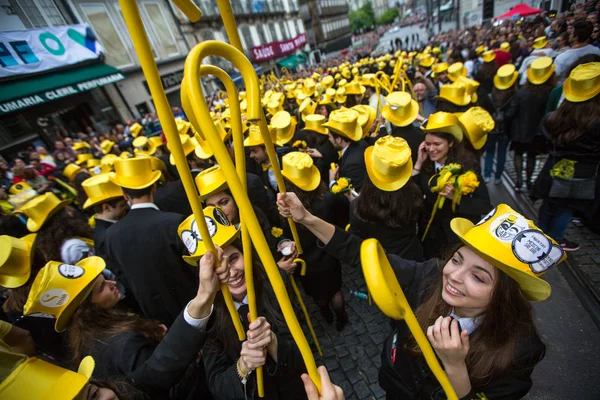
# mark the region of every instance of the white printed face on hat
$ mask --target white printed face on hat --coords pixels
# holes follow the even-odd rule
[[[490,224],[490,232],[493,237],[503,242],[511,242],[515,236],[522,231],[529,228],[528,222],[522,216],[515,214],[505,214],[498,217]]]
[[[85,272],[85,271],[82,267],[75,265],[64,264],[60,264],[58,267],[58,272],[64,277],[68,279],[76,279],[82,276]]]
[[[190,254],[194,254],[196,252],[199,243],[202,239],[197,226],[196,220],[194,219],[191,224],[191,230],[184,230],[181,235],[183,241]],[[217,227],[215,222],[212,218],[205,216],[206,225],[207,225],[210,236],[213,238],[217,231]]]

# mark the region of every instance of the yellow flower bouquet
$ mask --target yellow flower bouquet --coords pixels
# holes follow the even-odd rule
[[[334,194],[344,193],[349,191],[354,190],[354,189],[349,178],[342,177],[337,179],[331,188],[331,192]]]

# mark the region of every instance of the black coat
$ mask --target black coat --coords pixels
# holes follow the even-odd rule
[[[351,142],[342,156],[339,162],[339,167],[338,176],[351,179],[351,183],[356,190],[359,191],[364,181],[366,174],[366,169],[364,157],[364,152],[366,148],[366,144],[363,140],[358,142]]]
[[[392,321],[393,331],[385,340],[382,355],[382,365],[379,371],[379,384],[386,392],[388,399],[445,399],[445,393],[422,357],[416,356],[405,349],[405,344],[410,335],[407,324],[403,321]],[[475,398],[477,393],[484,393],[488,399],[519,399],[526,395],[532,385],[531,375],[535,366],[545,356],[545,347],[538,335],[520,336],[517,342],[512,363],[502,375],[494,377],[489,384],[473,387],[471,392],[461,399],[468,400]],[[388,259],[411,307],[414,311],[426,298],[431,283],[441,279],[441,262],[435,258],[422,263],[406,260],[389,253]],[[337,228],[334,236],[325,248],[328,253],[339,258],[341,262],[351,265],[358,269],[361,269],[360,253],[361,239]],[[392,344],[395,333],[397,341],[395,362],[392,362]]]
[[[201,363],[197,361],[200,352],[207,338],[206,332],[198,330],[187,323],[181,313],[159,343],[138,332],[132,331],[125,331],[107,340],[96,340],[92,347],[84,350],[95,359],[96,364],[93,377],[97,379],[125,378],[152,399],[193,399],[206,398],[207,390],[204,373]]]
[[[249,199],[252,204],[263,212],[271,225],[278,225],[279,221],[279,216],[273,191],[264,186],[262,181],[258,175],[251,173],[246,173],[247,185],[247,191]]]
[[[183,184],[181,180],[164,183],[163,185],[157,186],[156,192],[154,196],[154,202],[159,208],[162,211],[181,214],[187,217],[192,214],[192,210],[185,192]]]
[[[338,163],[339,156],[337,152],[330,141],[326,140],[320,145],[315,148],[321,153],[322,157],[314,159],[314,165],[318,168],[321,175],[321,180],[327,184],[329,183],[329,172],[331,163]]]
[[[187,250],[177,234],[178,225],[186,218],[181,215],[148,208],[130,210],[128,214],[109,229],[106,236],[106,249],[110,266],[120,282],[124,284],[128,292],[133,294],[145,317],[157,319],[168,326],[172,324],[181,311],[196,294],[198,285],[198,271],[183,261],[182,256],[188,254]]]
[[[106,243],[105,245],[106,236],[108,229],[115,223],[95,218],[95,226],[93,235],[94,245],[94,254],[106,260]]]
[[[540,132],[539,126],[545,114],[546,103],[549,93],[541,92],[536,91],[526,85],[514,95],[506,112],[505,120],[510,121],[510,137],[511,141],[521,143],[531,143]]]

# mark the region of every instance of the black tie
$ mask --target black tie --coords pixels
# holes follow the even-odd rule
[[[249,312],[249,306],[246,304],[244,304],[238,308],[238,313],[240,316],[242,323],[242,324],[247,331],[249,325],[247,316]]]

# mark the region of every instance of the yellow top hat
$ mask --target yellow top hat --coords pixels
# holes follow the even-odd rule
[[[36,234],[29,234],[22,238],[16,238],[11,236],[5,235],[0,236],[0,286],[7,288],[17,288],[23,285],[28,281],[31,271],[31,263],[33,260],[33,248]]]
[[[157,148],[163,145],[164,145],[163,140],[161,137],[162,136],[154,136],[147,139]]]
[[[55,316],[55,331],[60,332],[66,328],[73,314],[81,304],[90,294],[96,279],[105,268],[105,261],[100,257],[93,256],[82,259],[74,265],[53,261],[48,262],[39,272],[33,284],[24,308],[24,315],[39,313]]]
[[[345,88],[342,87],[342,88],[337,89],[335,97],[335,101],[338,103],[345,103],[347,99]]]
[[[431,52],[434,54],[439,54],[441,51],[442,50],[438,47],[434,47]]]
[[[218,193],[229,187],[224,174],[219,165],[215,165],[198,173],[195,179],[195,182],[199,192],[201,201],[203,201],[207,198],[216,193]]]
[[[179,135],[183,136],[184,135],[189,135],[189,130],[191,127],[191,123],[183,120],[177,119],[176,124]]]
[[[82,167],[76,164],[72,163],[66,166],[62,172],[65,177],[71,181],[75,178],[77,172],[79,172],[82,168]]]
[[[208,230],[214,244],[222,248],[232,243],[239,236],[240,230],[235,225],[230,222],[225,213],[221,208],[208,206],[203,211]],[[200,235],[194,215],[191,215],[178,226],[178,234],[190,254],[191,255],[182,257],[189,265],[197,266],[200,259],[206,250],[202,237]]]
[[[513,64],[505,64],[498,69],[493,79],[494,85],[497,89],[502,90],[508,89],[514,85],[518,78],[518,72]]]
[[[430,55],[425,55],[427,56],[422,57],[419,63],[419,65],[425,68],[429,68],[433,65],[436,60],[435,58]]]
[[[119,158],[123,159],[127,159],[135,157],[131,154],[131,153],[127,151],[123,151],[119,156]]]
[[[76,142],[72,145],[72,149],[75,151],[77,151],[83,149],[91,149],[91,148],[90,144],[84,141],[79,141],[81,142]]]
[[[386,98],[386,104],[382,111],[382,116],[396,126],[404,127],[412,123],[417,117],[419,110],[419,104],[406,92],[391,92]]]
[[[314,72],[311,77],[312,77],[313,80],[319,80],[320,78],[320,74],[316,72]]]
[[[359,116],[358,117],[358,123],[361,127],[363,134],[363,138],[367,137],[374,123],[377,113],[375,109],[367,105],[358,104],[350,108],[358,112]]]
[[[309,78],[304,80],[302,89],[303,93],[307,95],[308,96],[312,96],[315,92],[316,88],[316,84],[312,78]]]
[[[532,62],[529,67],[527,71],[527,75],[528,81],[532,84],[537,85],[545,83],[550,77],[554,74],[555,68],[552,58],[548,57],[540,57]]]
[[[344,87],[346,91],[346,95],[362,95],[365,93],[366,89],[363,85],[360,84],[360,82],[353,80],[345,85]]]
[[[88,198],[83,205],[83,208],[86,209],[100,203],[110,200],[124,197],[121,188],[112,182],[109,178],[108,174],[100,174],[85,180],[82,184],[82,186]]]
[[[324,76],[321,81],[321,85],[324,89],[328,89],[333,87],[334,82],[334,78],[332,76],[328,75],[326,76]]]
[[[318,102],[318,105],[329,105],[334,104],[335,99],[336,91],[335,89],[329,88],[330,89],[326,89],[321,98]]]
[[[141,158],[117,159],[114,163],[115,171],[109,173],[109,179],[118,186],[131,189],[142,189],[153,185],[161,176],[161,171],[154,171],[152,168],[152,161],[146,157]]]
[[[144,136],[140,136],[133,140],[132,144],[134,148],[134,153],[137,155],[144,155],[148,156],[153,155],[156,151],[156,147],[154,143]]]
[[[18,364],[0,385],[0,399],[45,399],[66,400],[79,399],[93,373],[95,366],[95,361],[91,356],[87,356],[81,361],[77,372],[58,366],[35,357],[30,357]]]
[[[68,205],[70,201],[66,200],[61,201],[58,197],[51,192],[48,192],[34,198],[25,204],[20,210],[28,217],[26,225],[29,231],[36,232],[40,229],[49,218]]]
[[[94,158],[90,158],[92,159],[87,160],[85,164],[86,164],[86,168],[90,169],[101,165],[101,160]]]
[[[476,50],[475,49],[477,55],[480,55],[486,51],[486,47],[482,45],[481,45],[477,47]]]
[[[351,76],[351,72],[349,68],[345,67],[341,69],[341,73],[344,78],[349,79]]]
[[[453,114],[445,112],[436,112],[423,122],[421,128],[424,132],[429,133],[441,132],[450,134],[460,143],[463,139],[463,132],[459,125],[458,118]]]
[[[341,79],[341,75],[340,73],[336,73],[334,76],[334,80],[338,81],[339,80]]]
[[[471,102],[471,96],[466,92],[466,88],[463,84],[457,83],[450,84],[441,86],[439,95],[434,98],[437,99],[442,99],[450,102],[455,105],[464,106]]]
[[[108,139],[106,139],[101,142],[100,146],[103,154],[109,154],[115,144],[115,142]]]
[[[282,161],[283,166],[282,171],[282,175],[292,182],[296,186],[305,191],[313,191],[319,186],[321,179],[320,173],[318,169],[314,164],[312,158],[307,153],[299,152],[290,152],[283,156]]]
[[[323,135],[328,135],[329,131],[323,125],[325,121],[325,117],[320,114],[312,114],[307,116],[304,120],[305,124],[304,131],[311,131],[316,132]]]
[[[251,147],[255,146],[264,145],[264,140],[261,134],[260,128],[256,125],[251,125],[248,130],[248,135],[249,136],[244,139],[244,146],[247,147]]]
[[[382,70],[386,67],[386,63],[383,61],[379,61],[378,64],[378,70]]]
[[[357,76],[359,73],[359,71],[357,67],[353,67],[351,71],[351,72],[353,76]]]
[[[134,123],[129,127],[129,130],[131,134],[134,138],[138,137],[141,131],[142,131],[142,127],[138,122]]]
[[[448,78],[453,82],[455,82],[459,77],[466,76],[467,72],[467,70],[461,62],[457,62],[455,63],[454,63],[448,67]]]
[[[510,51],[510,44],[507,42],[503,42],[502,44],[501,42],[500,48],[501,50],[506,51]]]
[[[198,132],[196,132],[194,138],[193,138],[197,144],[194,150],[196,156],[201,159],[204,160],[211,158],[214,154],[208,142],[202,138]]]
[[[109,154],[105,156],[100,160],[101,164],[101,168],[103,172],[110,172],[114,170],[114,161],[119,158],[117,155],[113,154]]]
[[[542,301],[550,297],[551,289],[549,284],[539,277],[566,259],[566,255],[564,251],[554,240],[539,229],[532,221],[528,220],[507,205],[501,203],[477,224],[463,218],[454,218],[451,222],[451,228],[461,241],[481,257],[505,273],[518,283],[525,297],[531,301]]]
[[[489,62],[493,62],[495,60],[496,56],[495,52],[491,50],[487,51],[485,51],[482,56],[483,61],[487,63]]]
[[[230,130],[228,131],[225,126],[225,125],[222,120],[217,119],[213,121],[216,128],[222,141],[224,142],[230,138],[232,134]]]
[[[545,47],[547,45],[548,41],[546,36],[543,36],[535,38],[534,42],[532,46],[535,49],[541,49]]]
[[[405,139],[388,135],[377,140],[373,146],[368,147],[365,151],[364,155],[367,172],[370,179],[377,188],[384,191],[396,191],[405,185],[411,177],[413,165],[411,154],[411,150]]]
[[[448,69],[448,63],[444,62],[439,63],[435,64],[432,67],[432,77],[436,77],[435,76],[447,71]]]
[[[18,194],[27,189],[31,189],[32,188],[26,181],[22,181],[17,183],[10,186],[9,191],[10,194],[14,195]]]
[[[563,92],[567,100],[573,102],[581,102],[589,100],[595,97],[600,91],[600,62],[592,62],[590,63],[582,64],[573,69],[569,77],[564,81]]]
[[[81,165],[85,163],[89,160],[94,158],[94,155],[92,154],[78,154],[75,162],[77,163],[75,164]]]
[[[327,122],[322,126],[328,128],[331,132],[344,137],[352,141],[359,141],[362,137],[362,129],[358,122],[358,112],[350,109],[346,109],[342,110],[336,110],[332,111]]]
[[[184,154],[186,157],[195,150],[198,145],[198,143],[196,139],[191,137],[187,135],[180,135],[179,138],[181,142],[183,148]],[[171,165],[175,165],[175,160],[172,154],[171,153],[169,161]],[[171,152],[171,148],[170,143],[167,143],[167,146]]]
[[[302,101],[298,110],[301,114],[303,121],[305,117],[306,116],[312,114],[315,112],[317,105],[309,96]]]
[[[465,76],[460,76],[457,80],[458,83],[463,84],[466,88],[466,92],[470,95],[471,95],[475,94],[480,84],[478,81],[468,78]]]
[[[375,74],[369,73],[362,75],[361,82],[361,84],[364,86],[375,87],[377,86],[376,78]]]
[[[276,114],[273,117],[270,124],[271,128],[275,130],[276,139],[275,141],[278,146],[283,146],[289,142],[293,138],[295,133],[296,123],[295,119],[286,111],[281,111]]]
[[[346,79],[341,79],[338,83],[338,85],[337,83],[338,88],[343,87],[348,83]]]
[[[480,107],[472,107],[464,113],[457,114],[459,125],[474,149],[479,150],[485,145],[488,133],[494,129],[495,123],[491,115],[484,109]]]
[[[283,109],[281,104],[280,102],[276,100],[271,100],[267,105],[267,112],[271,115],[275,115],[275,114]]]

